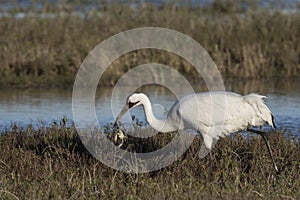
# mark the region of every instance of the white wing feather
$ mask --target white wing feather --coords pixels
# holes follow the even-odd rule
[[[241,96],[237,94],[228,92],[211,92],[209,93],[200,93],[182,98],[172,107],[168,115],[169,120],[177,125],[179,129],[191,129],[198,130],[203,136],[207,148],[211,149],[212,141],[215,139],[229,135],[230,133],[245,129],[249,126],[259,126],[267,123],[273,127],[273,121],[271,112],[265,104],[264,100],[265,96],[254,94],[250,94],[245,96]]]

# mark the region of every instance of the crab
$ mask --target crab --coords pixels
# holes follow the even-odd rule
[[[127,138],[123,132],[119,129],[118,128],[117,132],[114,137],[114,140],[113,140],[116,145],[117,145],[120,138],[121,142],[118,146],[119,147],[121,147],[124,143],[124,142],[126,139]]]

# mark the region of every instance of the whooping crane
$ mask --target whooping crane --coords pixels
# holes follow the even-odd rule
[[[227,136],[231,133],[243,130],[261,135],[265,142],[275,170],[277,175],[279,173],[273,157],[269,143],[264,132],[258,130],[250,129],[249,127],[259,126],[267,124],[275,129],[274,118],[270,110],[266,105],[264,101],[265,96],[253,94],[242,96],[238,94],[230,92],[219,92],[215,91],[213,92],[197,93],[186,96],[176,101],[167,114],[166,118],[161,120],[156,118],[153,113],[151,103],[148,97],[142,93],[134,93],[127,98],[126,104],[116,119],[114,126],[118,127],[117,123],[120,119],[127,111],[129,109],[143,104],[147,122],[156,130],[163,133],[189,129],[197,131],[202,137],[206,148],[210,151],[214,142],[218,140],[221,137]],[[124,138],[124,134],[119,131],[117,137],[122,137],[122,142]],[[214,112],[216,116],[220,113],[221,117],[215,117],[211,118]]]

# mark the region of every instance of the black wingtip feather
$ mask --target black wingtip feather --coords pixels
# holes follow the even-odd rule
[[[275,119],[273,115],[271,113],[273,126],[275,129],[277,128],[275,124]]]

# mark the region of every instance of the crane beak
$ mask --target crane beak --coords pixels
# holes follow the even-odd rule
[[[126,105],[125,105],[117,117],[114,124],[115,127],[118,127],[118,123],[117,125],[118,122],[128,110],[128,106]]]

